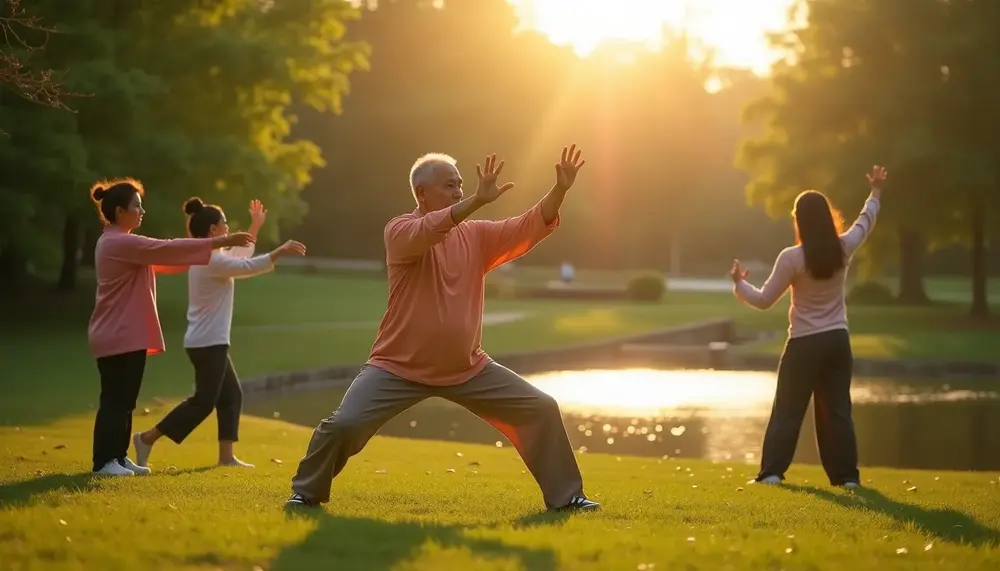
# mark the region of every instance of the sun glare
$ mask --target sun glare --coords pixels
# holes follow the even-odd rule
[[[664,29],[684,32],[714,51],[716,65],[750,68],[759,73],[766,73],[775,57],[767,42],[766,33],[785,27],[789,8],[796,0],[510,0],[517,8],[524,24],[541,32],[557,45],[568,45],[581,57],[588,57],[602,42],[623,41],[645,44],[654,49],[660,44]]]

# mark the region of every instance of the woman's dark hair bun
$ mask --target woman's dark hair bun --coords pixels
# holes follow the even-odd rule
[[[192,215],[202,210],[205,206],[204,202],[198,197],[194,197],[187,200],[184,205],[184,212],[189,215]]]
[[[107,188],[101,185],[97,185],[92,191],[92,196],[94,200],[99,201],[103,199],[107,192]]]

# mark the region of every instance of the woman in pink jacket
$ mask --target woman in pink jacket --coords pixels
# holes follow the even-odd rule
[[[95,304],[88,328],[89,346],[96,360],[101,379],[100,403],[95,421],[93,449],[93,472],[104,475],[125,476],[150,473],[148,469],[137,466],[127,456],[131,435],[132,415],[139,394],[147,356],[163,352],[165,347],[157,312],[155,274],[180,272],[188,266],[208,264],[213,249],[251,244],[254,238],[246,232],[213,238],[161,240],[134,234],[145,213],[142,204],[144,189],[139,182],[129,178],[95,184],[90,193],[105,227],[95,248],[95,264],[97,283]]]

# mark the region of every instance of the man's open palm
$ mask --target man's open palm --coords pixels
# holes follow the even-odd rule
[[[557,185],[563,189],[569,189],[574,183],[578,173],[586,161],[581,159],[581,151],[577,149],[575,143],[568,148],[563,147],[560,163],[556,164],[557,180]]]
[[[504,165],[502,159],[497,165],[495,153],[486,157],[485,166],[477,165],[476,169],[479,180],[476,195],[480,199],[485,203],[491,203],[508,190],[514,187],[514,183],[506,183],[498,187],[497,182],[498,177]]]

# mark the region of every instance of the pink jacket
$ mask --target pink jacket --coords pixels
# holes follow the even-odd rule
[[[87,329],[91,352],[97,358],[145,349],[149,355],[164,352],[165,346],[157,313],[155,273],[175,273],[192,265],[204,265],[209,262],[212,250],[210,238],[161,240],[126,232],[114,225],[108,225],[98,240],[95,252],[95,263],[97,282],[95,306]]]

